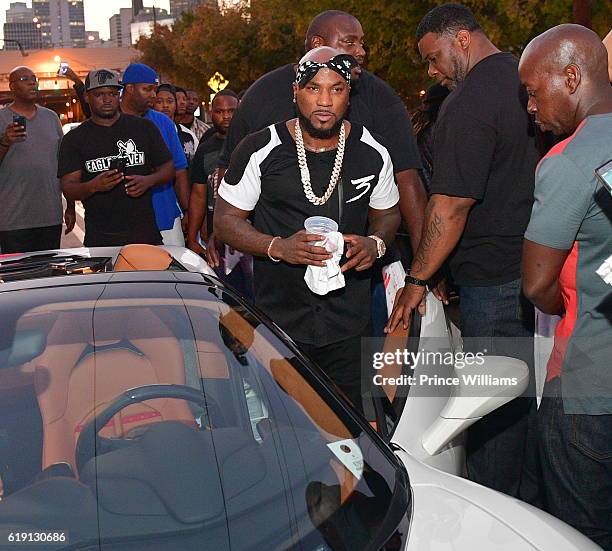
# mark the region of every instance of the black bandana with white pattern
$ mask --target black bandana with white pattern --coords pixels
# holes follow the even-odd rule
[[[321,69],[326,68],[333,70],[345,79],[349,87],[351,83],[351,70],[358,65],[357,60],[352,56],[348,54],[339,54],[326,62],[320,63],[308,60],[298,65],[295,82],[302,89]]]

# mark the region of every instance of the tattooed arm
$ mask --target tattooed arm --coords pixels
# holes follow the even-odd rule
[[[433,276],[456,246],[464,230],[469,211],[476,201],[474,199],[433,194],[427,206],[421,240],[413,261],[410,274],[417,279],[428,280]],[[386,328],[386,332],[393,332],[402,320],[404,329],[408,328],[411,313],[421,302],[425,294],[426,288],[408,283],[396,298],[394,308]]]

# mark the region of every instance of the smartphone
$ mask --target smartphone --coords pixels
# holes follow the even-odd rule
[[[124,173],[126,166],[126,159],[124,158],[114,158],[110,160],[109,170],[117,169],[120,172]]]
[[[68,63],[62,62],[59,65],[59,67],[57,73],[58,76],[63,76],[65,75],[67,71],[69,66]]]
[[[612,194],[612,160],[606,163],[595,170],[595,174],[597,178],[606,189]]]
[[[14,115],[13,118],[13,123],[17,123],[19,126],[23,127],[23,130],[26,131],[27,121],[27,119],[23,116],[18,115]]]

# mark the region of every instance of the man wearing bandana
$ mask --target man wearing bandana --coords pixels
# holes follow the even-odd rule
[[[357,407],[361,409],[360,369],[361,341],[370,320],[370,268],[393,240],[400,222],[398,190],[394,180],[393,167],[388,150],[362,125],[345,120],[355,59],[327,46],[310,51],[300,62],[293,90],[298,117],[272,125],[245,138],[235,150],[229,167],[219,188],[214,219],[214,230],[221,240],[238,250],[254,256],[255,303],[292,337],[305,352],[319,364]],[[346,286],[324,295],[316,295],[303,281],[307,265],[323,267],[332,256],[326,249],[313,243],[324,238],[304,231],[304,219],[319,215],[337,221],[345,243],[345,254],[340,262]]]
[[[400,195],[399,207],[402,215],[404,229],[409,235],[411,248],[414,252],[419,244],[427,199],[424,186],[417,175],[422,163],[408,112],[402,101],[389,85],[372,73],[363,68],[366,58],[364,31],[358,19],[346,12],[335,10],[328,10],[317,15],[310,23],[305,38],[305,51],[326,45],[353,56],[360,65],[353,70],[353,81],[350,94],[350,104],[346,116],[349,121],[361,124],[382,138],[390,154]],[[218,162],[221,172],[227,168],[233,151],[244,137],[275,123],[289,119],[296,115],[293,100],[292,83],[295,77],[295,64],[287,64],[261,76],[246,92],[233,118]],[[388,318],[379,264],[374,277],[376,290],[373,335],[383,336],[383,328]],[[207,258],[212,267],[218,265],[217,242],[213,235],[208,241]],[[391,250],[384,263],[391,263],[394,259]],[[433,292],[438,296],[445,299],[435,287]]]

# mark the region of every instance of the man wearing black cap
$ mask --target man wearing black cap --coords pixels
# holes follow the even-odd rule
[[[301,61],[293,89],[298,117],[271,126],[248,136],[237,148],[219,189],[214,218],[214,229],[222,240],[235,249],[254,256],[255,302],[301,346],[340,387],[357,408],[361,408],[360,370],[361,362],[361,340],[370,320],[370,269],[376,259],[384,255],[387,244],[392,242],[400,222],[398,203],[399,197],[389,153],[362,125],[344,120],[348,105],[353,58],[327,46],[311,50]],[[326,261],[340,258],[344,246],[347,250],[341,261],[341,284],[329,292],[320,292],[308,277],[312,267],[326,267]],[[326,238],[304,232],[304,222],[310,216],[325,216],[337,222],[342,235],[335,235],[335,247],[330,247],[333,253],[315,243]]]
[[[58,175],[61,179],[62,192],[69,200],[82,200],[85,210],[85,246],[118,246],[130,243],[161,244],[161,238],[155,219],[151,198],[151,188],[167,181],[173,177],[174,168],[171,156],[160,133],[152,122],[142,118],[119,112],[119,91],[121,87],[117,75],[110,70],[102,69],[90,72],[85,82],[87,102],[91,109],[92,117],[64,137],[60,147]]]

